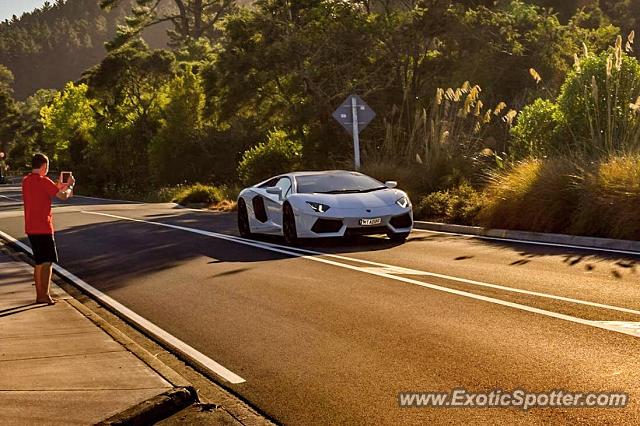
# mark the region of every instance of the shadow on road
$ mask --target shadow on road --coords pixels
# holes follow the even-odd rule
[[[482,247],[496,248],[502,250],[507,250],[517,257],[506,265],[517,267],[529,264],[536,259],[547,257],[560,257],[563,264],[569,267],[582,268],[586,271],[593,271],[601,267],[609,269],[609,273],[613,278],[620,279],[626,274],[638,275],[639,256],[591,251],[561,247],[547,246],[477,238],[452,234],[434,234],[412,237],[412,241],[450,242],[457,241],[472,244],[473,248]],[[471,259],[478,255],[465,254],[452,259],[457,261]]]
[[[226,263],[250,263],[285,259],[289,256],[220,239],[132,221],[107,219],[110,221],[73,226],[59,230],[56,234],[62,263],[73,270],[82,271],[83,276],[97,277],[108,288],[116,287],[128,279],[169,269],[198,258],[206,258],[205,266]],[[531,264],[534,260],[549,257],[560,258],[563,265],[588,271],[602,270],[619,280],[630,275],[637,275],[638,257],[595,252],[559,247],[530,245],[496,240],[479,239],[461,235],[438,233],[416,233],[409,238],[407,247],[422,250],[425,256],[430,256],[440,243],[453,243],[449,249],[459,243],[460,251],[451,257],[452,264],[481,260],[483,249],[498,249],[508,255],[500,258],[501,265],[516,268]],[[177,208],[168,210],[169,204],[127,205],[132,211],[124,211],[117,201],[77,198],[70,204],[98,209],[102,212],[229,235],[237,235],[236,215],[232,213],[198,212]],[[349,239],[305,240],[303,248],[334,254],[342,254],[388,250],[399,245],[385,238],[373,237],[356,237]],[[0,205],[0,211],[21,210],[20,205],[5,199]],[[255,240],[284,245],[283,238],[270,236],[257,236]],[[247,270],[244,266],[223,274],[241,274]],[[160,207],[164,212],[158,214]],[[430,243],[423,246],[419,243]]]
[[[111,221],[73,226],[57,230],[56,239],[61,264],[66,268],[75,271],[98,288],[103,290],[132,285],[137,277],[146,277],[175,268],[188,262],[204,259],[197,267],[212,267],[211,277],[217,277],[242,274],[252,268],[240,264],[289,259],[288,255],[253,247],[226,240],[144,223],[116,219]],[[186,211],[178,214],[145,216],[141,219],[230,235],[236,232],[235,214],[208,214]],[[375,237],[359,237],[348,240],[334,239],[318,241],[303,248],[335,253],[346,253],[388,249],[398,245],[389,240]],[[260,236],[254,240],[285,245],[282,237]],[[220,264],[228,264],[232,269],[221,272],[215,267]],[[23,242],[28,245],[28,241],[24,237]],[[116,214],[131,216],[121,212]],[[239,264],[235,269],[232,264]]]

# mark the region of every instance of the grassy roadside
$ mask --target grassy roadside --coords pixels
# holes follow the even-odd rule
[[[109,198],[131,201],[136,201],[148,203],[157,203],[174,202],[183,206],[195,208],[206,208],[211,210],[228,212],[236,209],[236,200],[239,190],[236,188],[230,188],[226,186],[218,186],[199,184],[181,185],[159,188],[148,191],[142,191],[129,188],[108,188],[102,191],[98,194],[90,189],[84,190],[80,185],[78,195],[95,196],[97,195]]]
[[[421,219],[494,228],[541,232],[548,232],[619,239],[640,240],[640,154],[624,154],[609,156],[598,161],[567,157],[522,160],[506,170],[489,175],[485,186],[479,190],[464,184],[449,190],[436,192],[418,198],[415,209],[416,217]]]

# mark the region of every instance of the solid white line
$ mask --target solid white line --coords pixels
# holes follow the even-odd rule
[[[610,310],[633,314],[640,316],[640,311],[632,309],[572,298],[511,287],[494,284],[448,275],[417,270],[361,259],[298,248],[292,248],[270,243],[265,243],[277,247],[282,247],[289,248],[304,253],[315,255],[321,255],[342,260],[350,261],[370,265],[381,268],[387,268],[389,274],[415,275],[430,276],[477,286],[491,288],[506,291],[562,301]]]
[[[195,360],[204,367],[233,384],[245,383],[244,379],[177,338],[162,329],[150,321],[146,319],[97,289],[93,287],[69,271],[54,263],[53,267],[56,272],[70,280],[76,285],[84,290],[102,303],[109,306],[159,339],[180,352]],[[0,231],[0,236],[10,241],[31,255],[33,254],[31,248],[4,232]]]
[[[22,202],[22,200],[7,196],[3,195],[0,195],[0,197],[8,199],[12,201],[21,202]]]
[[[98,215],[174,229],[216,238],[254,247],[308,260],[331,265],[355,271],[415,285],[455,295],[513,308],[575,323],[637,337],[640,337],[632,331],[612,326],[608,324],[576,317],[503,300],[467,292],[390,274],[383,272],[346,264],[314,256],[306,256],[298,252],[251,240],[203,230],[168,224],[96,212],[82,211],[86,214]]]
[[[121,200],[115,199],[111,199],[96,197],[95,197],[76,195],[74,193],[73,198],[80,198],[91,199],[107,201],[112,201],[124,203],[137,204],[143,204],[145,203],[141,201]]]
[[[507,238],[478,235],[441,231],[412,228],[414,232],[432,233],[459,236],[473,239],[492,240],[522,244],[557,247],[591,251],[640,256],[640,252],[614,249],[603,248],[557,243],[553,243]]]

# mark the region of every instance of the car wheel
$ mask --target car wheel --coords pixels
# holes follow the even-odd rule
[[[387,235],[388,237],[391,241],[400,243],[405,242],[408,237],[410,233],[408,232],[394,233],[396,232],[388,232]]]
[[[283,233],[286,243],[293,246],[297,245],[299,241],[298,239],[295,221],[295,217],[292,209],[289,204],[285,204],[283,208]]]
[[[238,214],[238,226],[239,232],[241,237],[246,238],[250,238],[252,235],[250,228],[248,214],[246,205],[243,199],[240,199],[238,203],[237,216]]]

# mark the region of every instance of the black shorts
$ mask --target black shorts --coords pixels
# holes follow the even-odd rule
[[[45,263],[53,263],[58,262],[57,252],[54,237],[52,234],[33,234],[28,236],[33,253],[36,265],[39,265]]]

